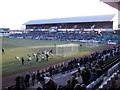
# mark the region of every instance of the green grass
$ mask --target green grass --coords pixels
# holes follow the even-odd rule
[[[45,61],[40,61],[36,64],[34,59],[31,66],[30,64],[29,66],[29,62],[27,60],[27,54],[31,54],[30,55],[34,53],[37,53],[37,49],[41,49],[39,50],[41,51],[45,49],[51,49],[55,50],[54,44],[61,45],[59,44],[64,44],[68,43],[63,41],[49,40],[40,40],[24,39],[17,39],[3,38],[2,41],[2,46],[5,50],[5,54],[2,54],[2,73],[3,77],[18,73],[23,72],[25,71],[34,69],[50,65],[56,63],[58,63],[62,61],[68,60],[72,58],[87,54],[92,52],[105,46],[107,45],[103,44],[99,44],[99,47],[94,47],[90,48],[88,47],[84,47],[86,46],[85,43],[73,42],[77,44],[81,44],[84,46],[80,47],[79,48],[79,52],[69,56],[64,57],[64,58],[57,56],[55,56],[55,58],[48,61],[44,60]],[[23,57],[25,58],[25,64],[23,69],[21,63],[21,62],[16,60],[15,57],[15,56],[19,56],[20,58]],[[71,43],[70,41],[69,43]]]

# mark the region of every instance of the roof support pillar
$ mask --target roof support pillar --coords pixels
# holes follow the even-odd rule
[[[118,9],[119,7],[118,14],[118,28],[120,31],[120,4],[119,2]]]

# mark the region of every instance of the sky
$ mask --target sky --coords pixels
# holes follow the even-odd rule
[[[102,2],[99,1],[101,0],[0,0],[0,28],[9,28],[13,30],[18,29],[23,29],[23,24],[31,20],[42,19],[60,18],[68,17],[85,16],[99,15],[110,14],[115,14],[116,12],[116,10],[108,5]]]

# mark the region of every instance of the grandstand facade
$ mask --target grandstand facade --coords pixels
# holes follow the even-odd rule
[[[108,14],[110,15],[105,15],[89,16],[74,17],[62,18],[50,19],[36,20],[32,20],[25,23],[24,25],[26,25],[26,29],[28,29],[40,31],[58,30],[59,31],[94,31],[92,30],[97,31],[113,31],[114,29],[114,18],[115,14]]]

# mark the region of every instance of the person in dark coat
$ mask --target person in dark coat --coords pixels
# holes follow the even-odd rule
[[[25,77],[25,81],[26,87],[29,87],[29,83],[30,75],[27,73]]]
[[[97,74],[95,69],[92,69],[92,71],[90,75],[90,81],[89,79],[90,83],[95,80],[96,80],[98,75]]]
[[[32,77],[32,84],[34,87],[35,77],[35,72],[33,72]]]
[[[40,75],[39,69],[38,71],[37,69],[36,77],[37,81],[39,81]]]
[[[49,69],[49,73],[51,77],[53,74],[52,72],[53,70],[51,66]]]
[[[17,76],[15,80],[16,82],[16,88],[19,90],[20,88],[20,84],[21,76]]]
[[[75,76],[72,76],[71,81],[71,85],[73,89],[74,87],[77,83],[78,83],[76,79],[75,80]]]
[[[80,68],[77,68],[78,71],[81,75],[81,71]]]
[[[72,90],[72,87],[71,82],[72,81],[68,80],[66,85],[65,86],[65,90]]]
[[[24,90],[25,88],[25,80],[23,76],[21,78],[21,89]]]
[[[89,80],[86,70],[82,71],[82,74],[81,75],[83,79],[83,82],[86,86],[89,82]]]
[[[85,85],[88,85],[89,84],[90,74],[90,69],[88,68],[85,69],[86,73],[86,80],[85,78],[86,82],[85,80]]]

